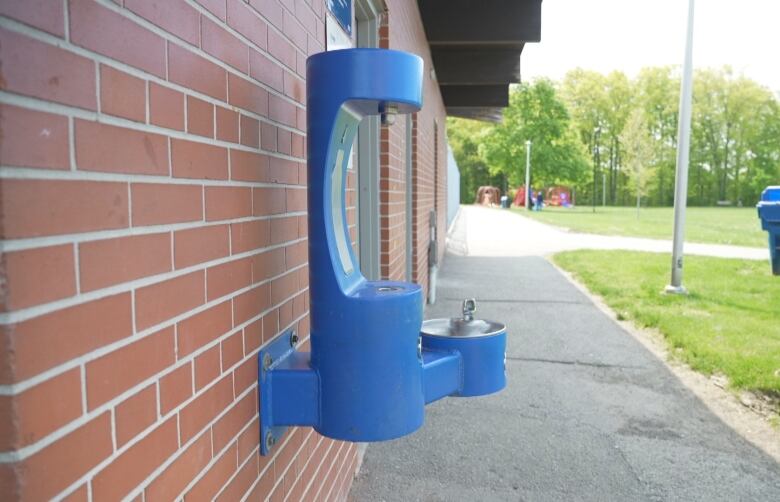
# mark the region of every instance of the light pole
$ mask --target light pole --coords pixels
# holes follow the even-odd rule
[[[636,207],[636,216],[638,220],[640,216],[641,198],[641,185],[640,174],[638,171],[636,176],[637,180],[636,187],[637,192]]]
[[[528,139],[526,142],[526,161],[525,184],[525,204],[526,210],[530,210],[530,168],[530,155],[532,142]]]
[[[600,127],[596,126],[593,130],[593,184],[592,203],[593,213],[597,212],[596,211],[596,204],[597,182],[597,167],[600,162],[599,151],[597,143],[600,132]]]
[[[665,289],[665,293],[680,294],[688,294],[682,284],[684,232],[685,216],[687,201],[688,170],[689,158],[692,91],[692,59],[694,0],[689,0],[686,45],[681,85],[678,127],[678,136],[674,210],[674,234],[672,260],[671,283]]]

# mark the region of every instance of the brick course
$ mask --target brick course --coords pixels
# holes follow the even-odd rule
[[[321,0],[61,0],[0,2],[0,138],[0,237],[5,247],[0,262],[0,470],[0,493],[10,500],[203,499],[345,500],[358,462],[356,445],[321,437],[309,428],[290,428],[270,457],[259,457],[257,375],[257,350],[289,327],[296,327],[304,348],[308,346],[309,322],[306,169],[305,58],[325,48],[325,2]],[[414,233],[405,236],[405,120],[381,130],[381,187],[382,276],[403,279],[406,239],[414,239],[414,279],[427,287],[428,212],[436,198],[440,221],[445,221],[444,111],[435,81],[425,78],[425,109],[414,118]],[[382,45],[421,54],[430,69],[431,60],[415,1],[388,0]],[[348,175],[349,230],[356,236],[355,171]]]

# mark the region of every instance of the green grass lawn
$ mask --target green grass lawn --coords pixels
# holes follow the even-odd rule
[[[705,374],[722,373],[728,377],[733,388],[757,391],[780,397],[780,278],[772,276],[767,262],[690,256],[686,258],[683,284],[691,293],[687,296],[661,294],[670,276],[670,255],[622,251],[573,251],[556,254],[553,258],[558,265],[572,273],[593,292],[601,296],[620,318],[629,319],[641,326],[657,328],[676,351],[673,352],[694,369]]]
[[[631,236],[664,239],[672,239],[673,227],[673,208],[642,208],[638,219],[635,208],[617,207],[597,207],[595,215],[590,207],[581,206],[573,209],[556,208],[550,207],[540,212],[529,212],[522,208],[512,208],[542,222],[580,232],[598,234]],[[755,208],[708,208],[690,207],[686,214],[686,242],[726,244],[761,247],[766,246],[766,234],[761,230],[760,223]]]

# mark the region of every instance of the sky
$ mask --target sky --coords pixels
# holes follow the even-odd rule
[[[632,78],[644,66],[681,65],[683,61],[688,0],[542,0],[542,42],[525,44],[521,61],[522,80],[527,81],[542,76],[560,80],[567,71],[579,67],[605,73],[620,69]],[[695,4],[693,62],[694,68],[730,65],[737,74],[743,74],[780,94],[780,0],[697,0]]]

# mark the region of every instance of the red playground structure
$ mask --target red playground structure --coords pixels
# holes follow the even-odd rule
[[[547,189],[546,191],[545,204],[551,206],[569,207],[574,205],[570,189],[563,186],[555,186]]]
[[[526,201],[525,193],[526,191],[525,186],[522,186],[517,189],[513,202],[513,205],[517,207],[525,207],[525,199]]]
[[[574,201],[572,197],[571,191],[568,187],[560,186],[556,186],[545,189],[544,205],[551,206],[570,207],[574,205]],[[519,207],[525,207],[525,186],[520,186],[517,190],[513,201],[513,205]],[[532,206],[535,194],[539,191],[532,190]]]

